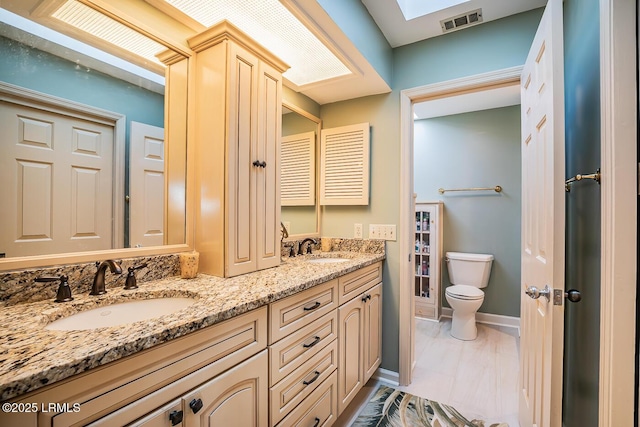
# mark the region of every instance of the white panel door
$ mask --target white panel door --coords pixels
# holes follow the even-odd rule
[[[165,149],[163,128],[136,122],[131,122],[130,137],[129,176],[129,247],[143,247],[163,245],[165,236],[164,205],[165,184],[164,163]]]
[[[112,219],[113,155],[114,127],[8,102],[0,102],[0,179],[3,184],[0,188],[0,250],[8,257],[25,256],[110,249],[113,243]]]
[[[552,427],[561,425],[564,306],[553,304],[553,294],[547,299],[543,294],[536,299],[529,295],[534,287],[541,291],[545,288],[564,290],[565,165],[564,160],[564,134],[562,0],[550,0],[547,5],[523,70],[521,79],[522,143],[522,242],[521,344],[519,416],[521,427]]]

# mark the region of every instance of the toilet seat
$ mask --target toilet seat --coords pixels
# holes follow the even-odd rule
[[[483,299],[484,295],[483,291],[476,287],[467,285],[453,285],[448,287],[447,287],[445,292],[451,297],[462,300],[476,300]]]

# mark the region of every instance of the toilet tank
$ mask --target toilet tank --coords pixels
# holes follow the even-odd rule
[[[446,252],[446,259],[450,282],[455,285],[467,285],[479,288],[485,288],[488,284],[493,259],[493,255],[489,254],[461,253],[459,252]]]

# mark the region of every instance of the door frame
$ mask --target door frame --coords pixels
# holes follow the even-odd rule
[[[412,260],[413,252],[413,217],[414,206],[413,157],[414,146],[413,135],[413,104],[439,98],[459,95],[464,93],[488,90],[509,85],[519,85],[522,66],[508,68],[486,73],[413,88],[400,91],[400,100],[401,163],[400,170],[405,171],[400,178],[400,229],[398,234],[400,250],[400,260],[406,260],[406,264],[400,268],[399,311],[399,331],[411,331],[399,334],[399,385],[410,385],[413,366],[412,351],[415,344],[414,315],[413,278]]]
[[[601,308],[599,406],[599,427],[610,427],[633,424],[635,401],[635,377],[628,372],[636,372],[635,357],[636,270],[637,266],[637,189],[628,182],[638,182],[637,147],[636,67],[629,67],[630,58],[636,58],[637,40],[635,31],[636,5],[628,0],[600,0],[601,138],[602,198],[601,255]],[[400,259],[408,261],[400,269],[399,310],[399,331],[412,331],[412,308],[413,304],[411,259],[413,243],[409,237],[413,235],[411,217],[413,198],[413,103],[437,96],[448,96],[467,88],[477,89],[483,86],[489,86],[516,73],[518,81],[520,66],[490,73],[404,90],[400,93],[401,170],[400,187],[400,228],[399,233]],[[413,334],[400,333],[399,338],[399,385],[408,385],[411,381]]]
[[[634,424],[635,388],[635,376],[628,373],[636,372],[635,359],[636,274],[637,264],[637,187],[629,183],[638,183],[637,142],[637,108],[636,57],[638,40],[636,36],[636,4],[627,0],[600,0],[600,73],[601,113],[601,306],[600,333],[599,416],[599,427],[611,427]]]

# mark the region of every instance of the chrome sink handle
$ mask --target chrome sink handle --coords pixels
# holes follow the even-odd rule
[[[527,295],[533,299],[537,299],[543,296],[548,300],[546,301],[550,301],[551,295],[551,290],[547,284],[544,289],[540,290],[537,287],[533,286],[528,287],[525,292]]]

